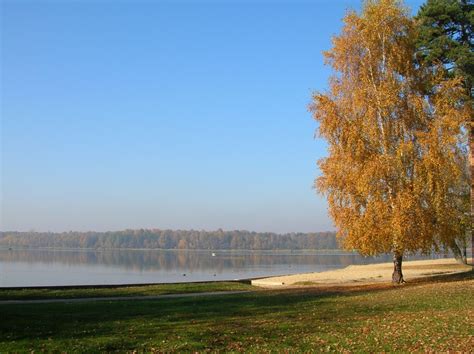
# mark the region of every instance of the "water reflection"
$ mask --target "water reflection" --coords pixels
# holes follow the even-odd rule
[[[255,252],[217,251],[214,257],[210,251],[117,250],[100,251],[66,250],[0,250],[0,286],[56,285],[79,284],[102,284],[191,281],[220,280],[317,271],[345,267],[352,264],[363,264],[390,261],[390,256],[364,258],[355,254],[337,254],[278,252]]]
[[[345,266],[353,264],[366,264],[374,262],[374,257],[367,258],[354,254],[330,254],[279,253],[225,252],[215,253],[214,257],[210,251],[172,251],[160,250],[128,251],[112,250],[108,251],[50,250],[0,250],[0,262],[18,262],[75,265],[73,264],[102,265],[114,267],[122,267],[139,271],[161,269],[171,270],[178,268],[188,269],[229,268],[244,268],[250,265],[259,265],[264,264],[270,266],[276,264],[298,265],[305,264],[323,265],[338,264]],[[379,261],[389,261],[390,257],[385,256],[375,258]]]

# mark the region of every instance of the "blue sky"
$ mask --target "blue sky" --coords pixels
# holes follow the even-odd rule
[[[1,230],[65,231],[70,230],[115,230],[129,228],[216,229],[242,229],[273,232],[322,231],[332,229],[325,200],[311,188],[318,173],[316,161],[326,154],[324,142],[313,137],[316,126],[307,110],[312,91],[325,89],[330,70],[323,65],[321,51],[330,48],[330,37],[338,33],[346,9],[360,9],[359,1],[166,1],[95,1],[18,1],[1,2]],[[407,4],[416,10],[422,1],[412,1]]]

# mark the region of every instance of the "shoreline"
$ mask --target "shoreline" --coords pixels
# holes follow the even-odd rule
[[[0,286],[0,290],[49,290],[88,289],[116,289],[132,287],[167,286],[171,285],[235,283],[247,284],[261,288],[278,289],[294,287],[316,286],[364,285],[391,282],[393,262],[383,262],[359,265],[350,265],[343,268],[314,272],[243,278],[220,280],[212,280],[168,282],[128,283],[104,284],[85,284],[51,285],[13,286]],[[403,272],[405,280],[430,277],[431,276],[452,274],[466,272],[473,269],[472,258],[468,258],[468,265],[461,264],[453,258],[436,258],[421,260],[404,260],[403,265]]]
[[[382,263],[363,265],[350,265],[344,268],[320,272],[305,273],[290,275],[270,277],[252,280],[251,285],[264,288],[289,288],[311,286],[326,285],[361,285],[390,282],[393,269],[393,262]],[[441,258],[439,259],[404,261],[402,270],[404,275],[405,280],[431,277],[438,275],[443,275],[467,272],[473,269],[471,257],[467,265],[458,262],[453,258]]]
[[[121,251],[157,251],[184,252],[215,253],[246,253],[251,254],[258,253],[265,254],[269,253],[276,254],[310,254],[333,255],[358,255],[357,251],[348,251],[341,249],[255,249],[222,249],[218,248],[214,249],[186,248],[187,249],[169,248],[126,248],[122,247],[112,248],[99,248],[59,247],[17,247],[0,245],[0,251],[57,251],[98,252]]]

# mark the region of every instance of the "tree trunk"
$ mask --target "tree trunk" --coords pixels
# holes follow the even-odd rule
[[[452,240],[449,246],[449,247],[453,253],[454,257],[458,262],[463,264],[467,264],[467,258],[466,251],[466,247],[461,247],[457,244],[455,240]]]
[[[392,276],[392,283],[396,284],[400,284],[405,283],[402,272],[402,264],[403,254],[396,252],[394,252],[393,258],[394,266],[394,270]]]
[[[471,262],[474,262],[474,234],[473,230],[474,224],[474,116],[471,119],[471,124],[469,138],[469,146],[471,154],[471,158],[469,159],[471,167]],[[471,104],[472,104],[474,96],[474,91],[472,86],[470,90]],[[467,254],[466,256],[466,264],[467,262]]]

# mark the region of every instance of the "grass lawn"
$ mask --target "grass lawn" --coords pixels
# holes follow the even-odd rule
[[[0,352],[49,351],[74,351],[87,352],[110,351],[202,351],[209,350],[232,351],[344,351],[364,352],[397,351],[471,351],[474,346],[474,328],[471,323],[474,313],[474,274],[470,272],[462,275],[440,277],[436,280],[420,281],[397,287],[386,284],[323,289],[311,288],[280,291],[262,291],[246,294],[208,297],[131,301],[75,303],[0,305]]]
[[[138,296],[191,293],[247,290],[251,290],[256,288],[246,284],[235,282],[214,282],[210,283],[191,283],[133,286],[127,287],[123,286],[107,288],[78,288],[56,289],[52,288],[16,290],[0,289],[0,300],[22,300],[45,299],[68,298],[102,297],[123,296]]]

